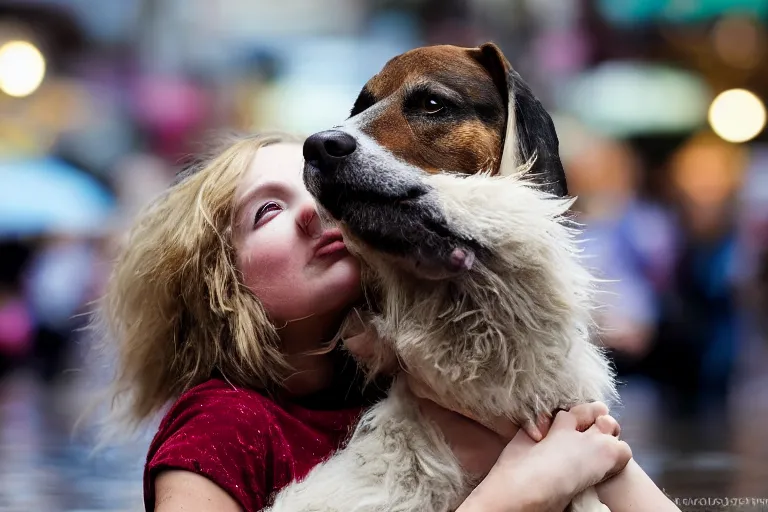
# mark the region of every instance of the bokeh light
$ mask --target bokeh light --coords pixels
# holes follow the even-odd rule
[[[39,49],[31,43],[26,41],[10,41],[0,47],[0,88],[5,94],[15,97],[25,97],[35,92],[44,79],[46,67],[45,59]]]
[[[766,110],[761,100],[753,93],[744,89],[732,89],[720,93],[713,101],[709,110],[709,122],[713,130],[726,141],[738,143],[749,141],[757,136],[764,129],[766,122]]]
[[[751,17],[741,16],[727,16],[720,20],[714,25],[712,34],[714,50],[721,59],[731,66],[741,69],[751,69],[758,65],[763,57],[765,50],[765,29]]]

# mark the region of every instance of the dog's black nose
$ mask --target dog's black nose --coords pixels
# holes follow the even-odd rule
[[[303,146],[303,154],[306,161],[314,166],[322,172],[334,171],[342,161],[355,151],[357,146],[356,141],[352,136],[344,132],[337,130],[329,130],[316,133],[307,138]]]

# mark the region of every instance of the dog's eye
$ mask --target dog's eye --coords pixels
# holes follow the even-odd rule
[[[424,97],[422,105],[422,110],[428,114],[434,114],[439,112],[445,109],[445,104],[443,100],[437,96],[433,94],[429,94]]]

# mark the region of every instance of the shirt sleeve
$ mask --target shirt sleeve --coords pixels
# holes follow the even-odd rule
[[[261,510],[267,500],[268,486],[267,462],[271,457],[268,439],[269,427],[266,412],[243,399],[237,392],[224,390],[210,390],[204,393],[187,395],[178,402],[165,418],[148,452],[145,476],[145,504],[147,512],[154,510],[154,480],[161,471],[172,469],[190,471],[208,478],[231,495],[246,512]]]

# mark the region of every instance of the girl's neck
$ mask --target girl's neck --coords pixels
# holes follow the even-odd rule
[[[321,317],[317,316],[289,323],[279,330],[282,347],[286,354],[286,359],[294,372],[285,380],[285,388],[288,394],[293,397],[305,396],[325,389],[332,384],[334,373],[334,365],[332,355],[323,350],[333,339],[340,324],[339,315]]]
[[[291,355],[287,356],[288,362],[292,369],[292,373],[288,376],[284,382],[284,388],[288,397],[293,398],[300,397],[316,393],[327,388],[332,384],[334,375],[334,365],[332,356],[328,353],[316,355]]]

